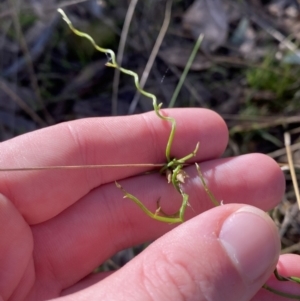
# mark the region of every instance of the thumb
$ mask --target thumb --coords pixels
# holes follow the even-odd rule
[[[107,300],[157,300],[161,301],[174,300],[209,300],[213,301],[224,300],[238,300],[243,301],[251,299],[267,280],[275,268],[280,253],[280,244],[276,228],[271,219],[262,211],[254,207],[242,205],[232,204],[215,208],[204,213],[179,226],[153,243],[143,252],[123,268],[93,287],[96,299]],[[92,295],[90,290],[89,295],[89,301]]]

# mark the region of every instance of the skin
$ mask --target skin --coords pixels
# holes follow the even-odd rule
[[[191,152],[200,140],[200,148],[194,161],[199,162],[208,185],[218,200],[223,200],[224,205],[214,208],[203,188],[194,165],[185,168],[190,177],[183,188],[190,196],[190,203],[185,216],[188,221],[179,225],[171,225],[150,219],[131,201],[123,198],[122,192],[116,188],[114,181],[119,181],[126,190],[138,197],[153,213],[156,208],[156,200],[160,198],[163,210],[172,213],[180,208],[181,197],[158,173],[142,174],[147,168],[125,168],[0,172],[0,300],[70,300],[237,300],[268,300],[283,301],[287,299],[274,295],[261,288],[266,281],[275,288],[300,294],[298,285],[273,280],[272,272],[279,258],[280,247],[276,228],[268,217],[254,206],[266,211],[278,204],[284,192],[284,178],[276,163],[265,155],[253,154],[233,158],[219,159],[227,144],[228,135],[225,123],[216,113],[201,109],[174,109],[164,110],[164,114],[173,116],[177,121],[177,130],[172,148],[172,156],[181,157]],[[84,119],[61,124],[20,136],[0,144],[0,167],[5,168],[15,168],[35,166],[138,163],[165,163],[165,146],[170,128],[169,124],[161,120],[152,112],[128,117]],[[146,250],[118,271],[111,274],[89,274],[99,265],[118,251],[140,243],[155,240]],[[282,275],[300,276],[300,261],[297,255],[280,256],[278,268]],[[240,262],[236,262],[224,246],[224,238],[236,237],[245,232],[247,246],[237,243],[236,252],[240,252]],[[225,225],[234,225],[233,230],[225,231]],[[249,234],[253,230],[256,235]]]

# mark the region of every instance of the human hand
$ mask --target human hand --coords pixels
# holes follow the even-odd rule
[[[280,245],[275,226],[269,218],[258,209],[240,204],[249,204],[266,211],[275,206],[281,199],[284,189],[284,178],[276,163],[268,157],[256,154],[218,160],[227,145],[227,127],[220,117],[211,111],[199,109],[177,109],[164,111],[177,119],[177,129],[171,153],[178,158],[190,153],[200,140],[200,147],[194,162],[201,162],[201,168],[208,185],[219,200],[223,200],[225,205],[209,210],[213,206],[200,183],[195,166],[185,168],[190,177],[183,189],[189,194],[191,207],[187,209],[186,218],[191,220],[177,227],[150,219],[131,201],[123,198],[122,192],[116,188],[114,181],[119,181],[126,190],[140,198],[143,203],[154,212],[156,208],[156,200],[160,198],[163,210],[171,213],[177,211],[181,204],[180,195],[157,173],[142,175],[147,168],[117,168],[7,172],[0,173],[0,301],[35,300],[48,300],[62,296],[60,300],[216,300],[287,300],[260,289],[275,269],[279,254]],[[0,144],[0,168],[18,168],[36,166],[142,163],[165,163],[165,147],[170,129],[169,124],[158,119],[153,112],[129,117],[84,119],[54,126],[18,137]],[[155,239],[149,247],[125,266],[112,274],[90,274],[96,267],[120,250]],[[280,258],[279,270],[281,274],[300,276],[299,257],[290,255]],[[286,287],[294,293],[299,289],[292,284],[274,282],[274,286]]]

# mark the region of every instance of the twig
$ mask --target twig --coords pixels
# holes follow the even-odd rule
[[[269,153],[267,155],[273,158],[274,158],[284,155],[286,152],[286,147],[285,147]],[[291,151],[295,151],[299,149],[300,149],[300,142],[296,143],[292,145],[290,145],[290,149]]]
[[[293,253],[300,250],[300,242],[299,242],[295,244],[294,244],[291,246],[285,248],[281,250],[281,254],[286,254]]]
[[[250,16],[251,20],[261,27],[263,29],[275,39],[285,46],[288,49],[298,56],[300,55],[297,52],[298,49],[296,45],[289,40],[280,32],[274,28],[269,24],[265,23],[262,19],[253,13]]]
[[[135,8],[137,4],[138,0],[131,0],[125,19],[124,24],[121,35],[120,42],[118,49],[117,56],[117,63],[120,67],[122,63],[125,46],[126,41],[128,34],[129,29]],[[118,91],[120,75],[120,70],[116,67],[114,74],[113,84],[112,101],[112,116],[117,115],[118,95]]]
[[[43,12],[48,12],[56,10],[60,7],[62,8],[78,4],[89,1],[90,0],[73,0],[71,1],[67,0],[65,1],[57,4],[57,5],[45,8],[43,7],[44,8]],[[0,19],[6,17],[12,16],[14,14],[14,10],[15,9],[11,8],[4,11],[0,12]],[[28,5],[21,3],[22,5],[22,11],[26,11],[26,13],[31,12],[35,10],[34,5],[35,4]]]
[[[283,172],[284,171],[290,170],[288,163],[278,163],[278,164]],[[295,169],[300,169],[300,164],[295,164],[293,165]]]
[[[35,62],[41,55],[44,52],[46,45],[52,37],[53,31],[56,25],[58,20],[59,20],[57,16],[56,16],[49,22],[48,22],[43,31],[36,39],[29,51],[30,53],[30,57],[33,64],[35,63]],[[3,77],[7,77],[12,78],[12,76],[21,71],[27,64],[27,56],[23,56],[19,58],[13,63],[2,72]]]
[[[263,29],[275,39],[281,43],[288,49],[294,53],[298,56],[297,51],[298,47],[284,36],[283,34],[273,27],[265,20],[261,14],[259,15],[253,11],[252,6],[248,4],[245,0],[242,0],[243,4],[245,5],[245,10],[246,8],[245,14],[255,23]],[[235,0],[230,3],[230,4],[236,7],[238,5]]]
[[[84,2],[86,2],[89,0],[71,0],[73,1],[67,0],[69,1],[65,1],[60,3],[55,7],[52,8],[55,9],[55,10],[60,7],[62,8],[77,4]]]
[[[12,15],[13,19],[13,23],[15,28],[16,33],[20,40],[20,45],[24,55],[26,57],[26,61],[30,80],[33,91],[35,92],[36,98],[44,112],[45,115],[48,122],[48,123],[53,124],[54,120],[46,109],[42,100],[40,91],[37,79],[35,73],[33,64],[27,44],[23,35],[18,16],[17,6],[14,6],[14,0],[10,0],[11,2],[12,7],[14,7]]]
[[[234,114],[221,114],[222,118],[226,120],[244,122],[257,122],[262,123],[264,122],[270,124],[271,126],[275,126],[283,124],[298,123],[300,122],[300,116],[290,116],[286,117],[274,116],[275,117],[267,116],[258,116],[260,115],[254,116],[246,116]]]
[[[291,144],[291,140],[289,132],[285,132],[284,135],[284,140],[286,148],[287,155],[288,161],[289,166],[292,179],[293,185],[295,192],[296,197],[299,209],[300,209],[300,198],[299,189],[295,172],[295,167],[294,169],[292,154],[290,146]]]
[[[11,99],[12,100],[29,115],[32,119],[33,120],[42,127],[43,127],[47,126],[46,122],[41,119],[18,95],[8,87],[6,83],[1,80],[0,81],[0,89],[8,95]]]
[[[166,6],[164,20],[154,46],[151,53],[141,78],[140,83],[141,88],[143,89],[145,85],[148,78],[149,74],[161,45],[168,29],[170,23],[171,17],[171,12],[173,1],[174,0],[168,0]],[[140,98],[140,93],[137,91],[130,105],[128,112],[128,114],[132,114],[135,110]]]

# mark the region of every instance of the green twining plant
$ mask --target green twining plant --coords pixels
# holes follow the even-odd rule
[[[124,192],[124,198],[129,198],[135,203],[150,217],[156,220],[169,223],[178,223],[184,221],[184,214],[189,203],[188,202],[189,196],[183,191],[181,183],[183,184],[187,175],[184,171],[183,168],[187,161],[196,155],[200,144],[198,142],[193,152],[179,159],[175,158],[171,158],[171,149],[176,129],[176,120],[172,117],[163,116],[160,110],[163,103],[157,103],[157,99],[155,95],[144,90],[140,87],[138,75],[134,72],[118,65],[115,54],[112,50],[103,48],[97,45],[91,36],[74,28],[72,23],[62,9],[58,9],[58,11],[62,16],[64,20],[75,34],[90,41],[96,50],[106,54],[108,57],[107,67],[115,68],[119,70],[123,73],[133,77],[136,88],[141,94],[151,99],[152,101],[154,111],[159,118],[163,120],[171,123],[171,129],[167,143],[165,153],[167,162],[161,167],[160,172],[161,174],[165,173],[167,177],[168,182],[171,183],[176,190],[182,197],[182,205],[176,213],[170,215],[165,213],[161,208],[159,201],[157,203],[157,210],[153,213],[136,197],[125,190],[120,184],[116,182],[116,186]],[[196,165],[198,172],[206,191],[210,191],[207,187],[198,165]],[[218,206],[218,203],[214,197],[213,200],[214,204]]]

